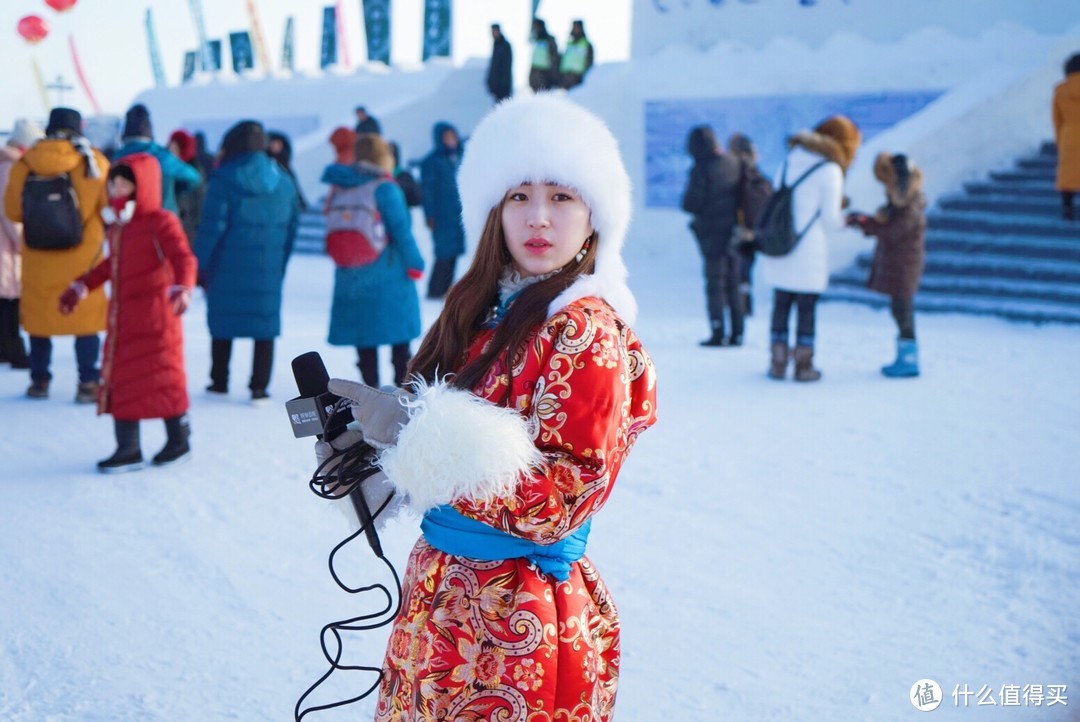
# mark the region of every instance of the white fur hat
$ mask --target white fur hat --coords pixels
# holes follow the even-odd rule
[[[7,142],[8,145],[17,147],[28,148],[32,146],[44,136],[41,128],[31,121],[25,118],[20,118],[15,121],[9,138]]]
[[[465,145],[458,180],[467,237],[478,240],[491,209],[497,206],[510,188],[524,182],[552,182],[575,189],[590,209],[592,225],[599,235],[594,274],[580,277],[548,307],[551,314],[578,298],[597,295],[609,303],[629,324],[633,322],[637,305],[626,283],[627,272],[620,254],[631,217],[631,185],[614,136],[598,116],[568,100],[563,91],[515,97],[496,106],[477,126]]]

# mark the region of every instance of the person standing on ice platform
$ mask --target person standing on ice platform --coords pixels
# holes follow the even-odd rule
[[[581,718],[602,722],[612,719],[620,661],[619,619],[608,590],[584,552],[592,518],[603,508],[632,444],[656,419],[655,368],[629,324],[637,307],[626,283],[621,251],[631,209],[630,183],[614,137],[598,118],[560,95],[537,93],[501,103],[478,125],[464,154],[460,180],[466,229],[479,243],[470,269],[450,291],[442,312],[412,361],[413,391],[382,391],[351,381],[331,380],[329,390],[353,401],[352,412],[360,431],[347,431],[332,446],[345,449],[361,437],[378,449],[384,480],[425,517],[404,577],[402,606],[387,643],[376,720],[483,719],[540,722]],[[325,461],[333,451],[327,442],[317,442],[317,455]]]

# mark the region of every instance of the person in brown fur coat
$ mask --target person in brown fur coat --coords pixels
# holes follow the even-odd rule
[[[874,175],[885,186],[887,201],[874,215],[854,213],[848,215],[847,224],[859,227],[865,235],[877,238],[867,286],[871,289],[889,296],[892,314],[898,326],[897,359],[881,369],[886,377],[913,377],[919,374],[917,346],[914,321],[914,301],[925,263],[926,199],[922,192],[922,173],[905,155],[882,153],[875,158]]]

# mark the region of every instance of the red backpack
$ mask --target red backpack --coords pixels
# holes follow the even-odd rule
[[[386,177],[373,180],[358,186],[346,188],[335,185],[326,216],[327,221],[326,251],[338,267],[347,268],[369,265],[380,257],[388,244],[388,237],[375,201],[375,191],[390,178]]]

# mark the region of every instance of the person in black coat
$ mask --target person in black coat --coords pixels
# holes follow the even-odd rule
[[[364,106],[358,106],[354,109],[357,121],[354,131],[358,134],[367,133],[381,134],[381,126],[379,122],[375,117],[368,114]]]
[[[486,81],[489,93],[494,97],[496,103],[512,96],[513,91],[512,82],[512,48],[503,35],[499,24],[492,24],[491,29],[493,40],[493,48]]]
[[[711,327],[711,336],[701,343],[705,346],[741,346],[744,327],[744,315],[739,291],[740,259],[731,242],[733,230],[736,226],[742,165],[738,159],[723,153],[711,128],[707,126],[697,126],[690,131],[687,141],[687,151],[694,161],[682,200],[682,209],[694,216],[690,226],[696,237],[703,259],[706,284],[707,310]],[[725,336],[725,307],[730,316],[731,336]]]
[[[301,212],[306,211],[309,207],[299,182],[291,165],[291,158],[292,152],[290,139],[284,134],[277,131],[270,131],[267,135],[267,154],[277,162],[281,169],[290,177],[296,189],[297,198]]]

